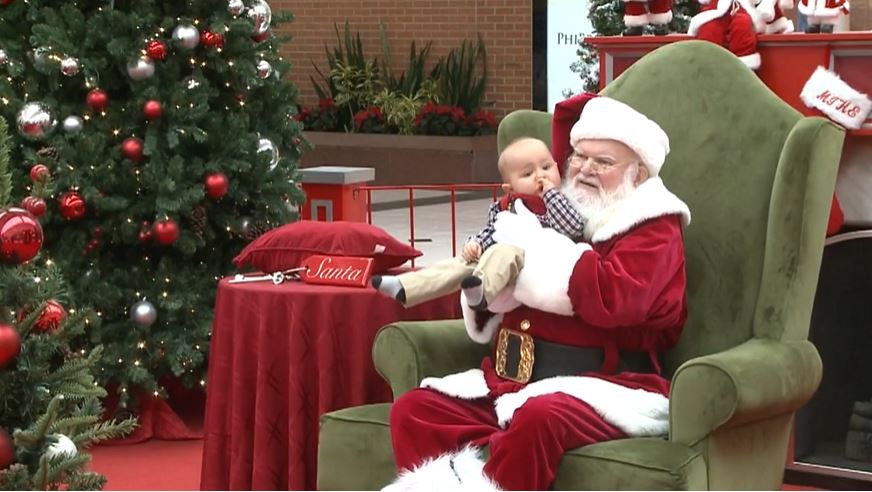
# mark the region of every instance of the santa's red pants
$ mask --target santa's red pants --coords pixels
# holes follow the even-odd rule
[[[698,39],[709,41],[722,46],[726,46],[734,54],[739,57],[750,55],[757,53],[757,37],[753,23],[748,13],[740,9],[732,15],[728,13],[704,24],[700,27],[697,35]]]
[[[499,427],[492,399],[462,400],[440,394],[432,390],[417,388],[403,395],[393,403],[390,415],[392,442],[398,470],[412,469],[427,459],[457,450],[470,443],[477,446],[489,445],[490,457],[484,467],[484,473],[505,490],[547,490],[553,481],[565,450],[626,437],[620,430],[607,423],[585,402],[562,393],[556,393],[531,398],[515,412],[512,420],[505,430]]]
[[[645,16],[649,17],[649,22],[653,24],[663,24],[668,23],[668,20],[659,22],[656,20],[659,18],[665,18],[666,14],[671,13],[673,4],[673,0],[625,0],[625,10],[624,15],[633,18],[640,18],[637,16]],[[646,14],[651,14],[655,17],[652,19]]]

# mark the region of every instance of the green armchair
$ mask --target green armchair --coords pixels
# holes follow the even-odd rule
[[[557,489],[742,489],[775,490],[780,488],[794,412],[812,397],[821,379],[822,365],[817,350],[807,339],[830,205],[845,131],[821,117],[804,117],[772,93],[729,52],[708,42],[687,41],[667,45],[641,59],[602,92],[640,110],[659,123],[671,137],[672,151],[661,174],[668,187],[689,205],[694,219],[685,232],[688,284],[689,318],[678,346],[664,355],[664,372],[672,378],[669,438],[631,438],[587,446],[567,452],[553,487]],[[390,404],[376,404],[330,412],[321,418],[318,485],[320,489],[379,489],[396,477],[388,423]],[[477,366],[489,347],[470,342],[460,321],[396,323],[381,329],[372,351],[377,370],[389,381],[395,397],[417,386],[423,377],[443,375]],[[550,140],[550,115],[526,110],[513,112],[499,126],[499,146],[523,134]]]

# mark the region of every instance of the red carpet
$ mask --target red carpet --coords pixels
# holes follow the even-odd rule
[[[91,450],[93,457],[91,468],[104,474],[108,480],[104,490],[199,490],[203,440],[169,441],[151,440],[140,444],[130,445],[99,446]]]

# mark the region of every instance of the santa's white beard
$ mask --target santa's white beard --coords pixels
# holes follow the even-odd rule
[[[635,182],[638,172],[638,167],[634,171],[625,172],[623,181],[616,189],[610,192],[603,192],[600,188],[594,189],[578,181],[578,176],[571,180],[566,181],[563,186],[562,191],[579,212],[581,216],[590,221],[597,217],[601,212],[630,195],[636,187]]]

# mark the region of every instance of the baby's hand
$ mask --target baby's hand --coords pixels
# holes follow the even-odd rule
[[[540,185],[542,190],[542,194],[543,194],[554,188],[555,188],[555,186],[553,182],[546,178],[542,178],[541,180],[540,178]]]
[[[464,245],[461,255],[468,262],[474,262],[478,260],[482,252],[481,246],[476,240],[471,240]]]

